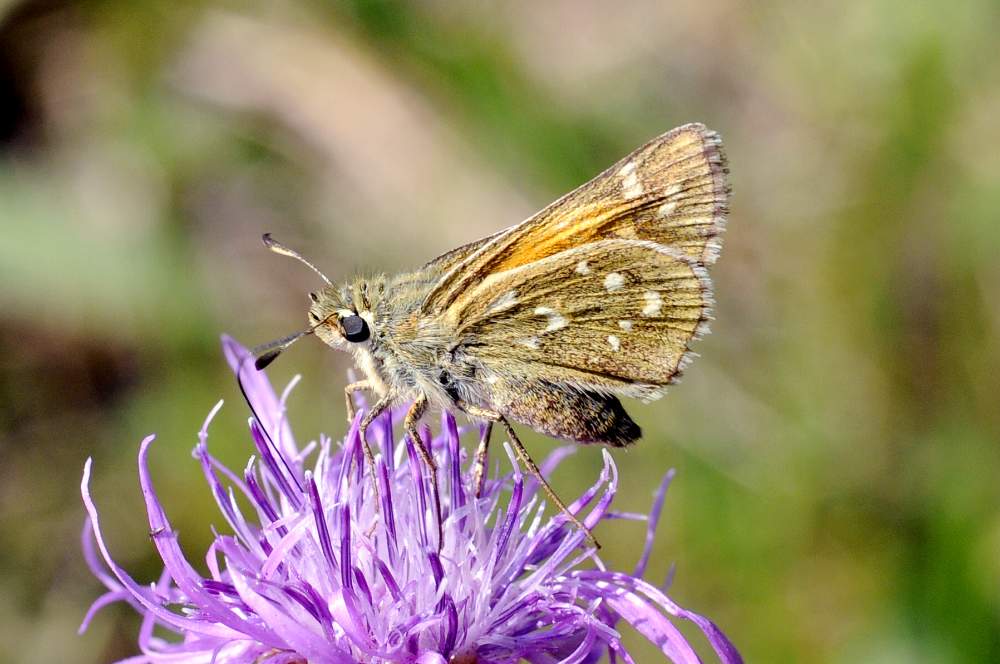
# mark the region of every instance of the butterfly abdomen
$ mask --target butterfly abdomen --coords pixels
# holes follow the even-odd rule
[[[630,445],[641,437],[641,429],[631,418],[615,396],[538,381],[520,385],[515,389],[494,394],[497,399],[496,408],[510,419],[530,427],[543,434],[586,444],[596,443],[619,447]]]
[[[580,438],[572,438],[583,443],[599,443],[617,447],[624,447],[637,441],[641,436],[641,429],[630,417],[616,396],[592,393],[583,393],[586,398],[588,406],[578,422],[578,435],[582,434]],[[589,408],[595,408],[597,412],[590,413]]]

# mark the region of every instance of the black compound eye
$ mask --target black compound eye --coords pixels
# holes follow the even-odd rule
[[[368,324],[361,316],[355,315],[351,315],[341,319],[341,324],[346,340],[353,343],[363,342],[370,337],[370,330]]]

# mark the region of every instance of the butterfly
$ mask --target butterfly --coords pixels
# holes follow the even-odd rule
[[[411,403],[402,426],[430,471],[441,546],[441,507],[435,461],[416,428],[429,407],[461,411],[486,425],[473,466],[477,494],[482,491],[491,427],[501,425],[521,462],[537,479],[555,505],[597,545],[595,539],[554,493],[511,426],[515,422],[556,438],[621,447],[639,440],[642,432],[623,407],[619,397],[655,400],[679,377],[693,357],[691,343],[707,332],[714,299],[708,269],[717,259],[728,208],[727,164],[719,135],[700,124],[686,124],[652,139],[588,182],[521,223],[450,251],[412,272],[355,279],[337,286],[303,256],[265,234],[264,242],[272,251],[298,259],[319,274],[326,286],[310,294],[309,329],[255,349],[260,370],[300,337],[313,333],[333,348],[351,353],[364,378],[344,389],[349,416],[354,419],[353,393],[371,391],[377,398],[360,421],[361,438],[375,489],[374,457],[365,432],[378,415],[397,403]]]

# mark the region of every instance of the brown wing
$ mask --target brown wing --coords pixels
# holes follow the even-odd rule
[[[510,231],[513,227],[509,227],[502,230],[451,250],[433,259],[421,267],[421,270],[426,270],[447,271],[489,242]]]
[[[510,231],[514,227],[509,227],[493,234],[453,249],[433,259],[415,271],[399,275],[394,278],[394,287],[398,288],[407,285],[429,288],[433,287],[441,278],[446,273],[485,245]]]
[[[678,375],[690,356],[689,342],[705,331],[712,301],[710,281],[703,265],[678,250],[648,241],[618,239],[590,243],[490,277],[460,297],[449,311],[449,322],[457,331],[461,351],[473,365],[482,368],[485,385],[500,383],[517,391],[517,385],[541,382],[647,399],[657,398]]]
[[[452,265],[426,297],[422,306],[424,313],[443,312],[464,292],[490,275],[528,264],[580,245],[611,238],[648,240],[671,247],[704,266],[715,262],[720,245],[719,236],[724,226],[729,191],[725,176],[727,169],[719,135],[700,124],[689,124],[667,132],[634,151],[604,172],[519,225],[500,233]]]

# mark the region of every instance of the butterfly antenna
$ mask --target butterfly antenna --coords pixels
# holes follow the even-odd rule
[[[254,365],[258,371],[262,370],[270,364],[285,350],[301,338],[314,333],[317,328],[325,323],[336,314],[332,314],[313,325],[309,328],[275,340],[258,345],[250,350],[251,356],[255,358]]]
[[[262,235],[262,241],[267,248],[273,252],[278,254],[296,259],[308,267],[324,280],[329,286],[333,285],[330,279],[311,262],[295,251],[275,240],[269,232]]]
[[[292,334],[283,338],[259,345],[250,350],[251,355],[255,357],[254,366],[259,371],[265,368],[271,363],[285,350],[302,337],[312,333],[312,329]]]

